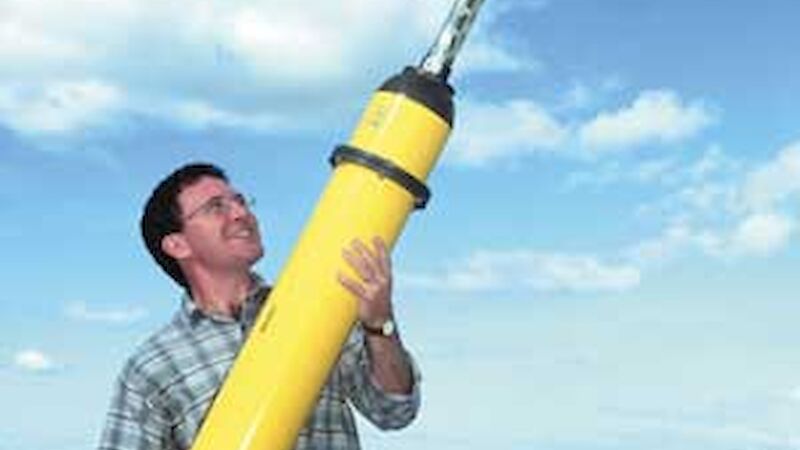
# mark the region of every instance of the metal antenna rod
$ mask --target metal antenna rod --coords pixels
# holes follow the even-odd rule
[[[449,76],[451,67],[484,0],[456,0],[456,1],[435,42],[419,65],[421,71],[445,81]]]

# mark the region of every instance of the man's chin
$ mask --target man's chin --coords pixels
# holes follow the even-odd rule
[[[253,252],[249,257],[251,265],[256,263],[257,262],[262,258],[264,254],[264,250],[262,246],[258,246],[258,248],[253,250]]]
[[[264,254],[264,250],[263,245],[259,242],[253,241],[242,240],[234,243],[235,245],[231,246],[229,250],[232,255],[236,255],[235,258],[248,263],[252,265],[261,259]]]

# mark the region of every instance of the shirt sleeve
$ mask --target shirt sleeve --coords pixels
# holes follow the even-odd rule
[[[123,374],[116,383],[107,415],[105,425],[102,431],[98,450],[171,450],[177,448],[170,443],[170,423],[164,416],[163,409],[156,406],[139,387]]]
[[[415,418],[420,406],[420,373],[411,355],[404,349],[405,356],[412,370],[412,391],[408,394],[399,394],[384,391],[373,379],[370,369],[369,353],[366,348],[365,337],[360,325],[356,325],[343,349],[340,361],[341,374],[348,397],[359,412],[377,427],[383,430],[404,428]]]

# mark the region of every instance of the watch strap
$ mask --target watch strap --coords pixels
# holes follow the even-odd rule
[[[363,322],[361,323],[362,327],[366,334],[374,335],[379,336],[389,337],[395,334],[395,322],[391,319],[387,319],[378,327],[372,327]]]

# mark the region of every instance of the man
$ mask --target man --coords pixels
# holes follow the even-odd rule
[[[251,268],[264,254],[257,220],[250,210],[246,197],[234,190],[223,170],[208,164],[190,164],[176,170],[156,187],[147,201],[141,221],[142,236],[150,253],[166,273],[185,289],[181,306],[169,323],[146,340],[127,361],[117,381],[99,446],[99,450],[168,449],[189,449],[212,401],[269,292],[269,287]],[[296,442],[296,449],[359,449],[359,444],[350,403],[379,428],[390,429],[404,427],[413,419],[419,408],[419,374],[395,331],[383,326],[393,319],[391,297],[392,280],[389,253],[384,242],[377,238],[368,245],[357,240],[343,251],[343,257],[353,268],[359,280],[338,273],[339,282],[355,295],[359,300],[358,322],[348,339],[311,415]]]

